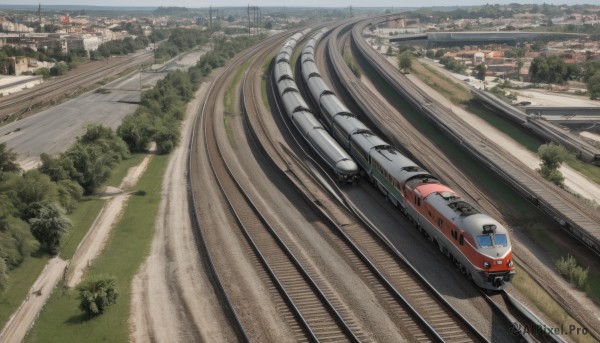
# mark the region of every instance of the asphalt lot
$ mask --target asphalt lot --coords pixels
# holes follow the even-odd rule
[[[40,160],[39,155],[45,152],[53,156],[66,150],[75,142],[77,137],[85,132],[85,127],[90,124],[101,124],[116,129],[120,124],[124,117],[136,110],[140,95],[140,84],[143,91],[152,86],[170,70],[175,69],[182,69],[192,66],[201,55],[203,51],[194,51],[181,58],[174,59],[166,63],[162,68],[154,66],[153,71],[138,72],[116,80],[101,87],[102,91],[95,90],[21,120],[0,127],[0,143],[5,143],[18,154],[18,161],[24,169],[28,170],[37,166]]]

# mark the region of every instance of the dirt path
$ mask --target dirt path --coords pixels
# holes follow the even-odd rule
[[[100,253],[103,249],[109,237],[110,231],[120,220],[130,194],[122,192],[127,189],[131,189],[137,182],[147,167],[153,155],[149,153],[140,164],[129,169],[127,174],[121,183],[120,188],[116,195],[108,199],[92,226],[79,245],[70,263],[66,281],[66,285],[71,288],[76,286],[80,282],[85,270]],[[111,194],[116,192],[111,189]]]
[[[133,280],[130,322],[131,329],[130,340],[134,342],[207,341],[236,341],[235,336],[229,328],[202,262],[197,248],[189,213],[186,178],[188,145],[191,138],[191,128],[201,100],[207,89],[205,82],[196,94],[196,98],[188,107],[187,117],[184,123],[182,141],[176,150],[172,152],[164,177],[161,201],[150,255]]]
[[[50,260],[33,285],[31,292],[8,322],[0,335],[0,342],[21,342],[37,317],[52,290],[58,283],[61,277],[68,271],[65,283],[68,287],[74,287],[79,283],[86,269],[102,250],[108,238],[111,229],[119,221],[129,195],[119,190],[116,195],[110,198],[106,203],[84,238],[79,245],[70,263],[57,257]],[[123,180],[120,187],[123,189],[133,187],[143,173],[153,155],[148,154],[138,166],[130,168],[127,175]],[[40,295],[36,293],[41,290]]]
[[[56,256],[49,261],[40,275],[33,285],[28,295],[0,333],[0,342],[4,343],[15,342],[21,342],[29,329],[33,324],[39,313],[46,302],[52,290],[57,284],[64,273],[67,262]]]

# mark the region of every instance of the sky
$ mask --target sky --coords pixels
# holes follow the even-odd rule
[[[175,6],[195,8],[213,6],[247,6],[248,4],[265,7],[272,6],[285,6],[290,7],[299,6],[322,7],[346,7],[350,6],[357,7],[416,7],[439,6],[455,6],[458,2],[461,6],[482,5],[488,3],[492,4],[527,3],[570,4],[599,4],[599,0],[564,0],[560,1],[546,0],[531,0],[527,1],[511,0],[463,0],[459,1],[453,0],[404,0],[400,1],[396,0],[330,0],[326,1],[318,0],[298,0],[294,1],[280,0],[190,0],[96,0],[88,1],[72,0],[0,0],[0,4],[19,5],[60,5],[125,6],[129,7],[134,6],[154,7],[163,6]]]

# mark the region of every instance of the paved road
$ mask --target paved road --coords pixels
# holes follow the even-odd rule
[[[21,120],[0,127],[0,143],[5,143],[18,154],[18,161],[25,170],[36,167],[39,162],[39,155],[44,152],[54,155],[64,151],[76,141],[76,137],[84,133],[87,124],[101,124],[116,129],[120,124],[124,117],[136,110],[139,99],[140,84],[143,90],[154,84],[167,73],[143,72],[141,76],[137,73],[114,81],[102,87],[108,91],[102,92],[91,91],[81,96]],[[164,70],[179,69],[190,67],[201,55],[203,51],[195,51],[190,53],[183,58],[174,60],[166,64]]]

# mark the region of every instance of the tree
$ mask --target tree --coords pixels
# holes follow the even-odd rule
[[[40,75],[44,78],[42,79],[47,79],[49,78],[51,73],[49,68],[40,68],[36,70],[34,74],[36,75]]]
[[[69,69],[69,67],[64,63],[57,63],[55,66],[50,69],[50,72],[52,76],[58,76],[66,74]]]
[[[31,231],[33,235],[40,243],[43,248],[49,253],[53,255],[57,254],[59,249],[61,237],[71,227],[71,223],[65,216],[62,209],[58,205],[51,203],[47,203],[45,204],[40,204],[36,217],[29,220],[31,227]]]
[[[45,202],[50,202],[55,200],[57,195],[57,189],[56,184],[52,182],[48,176],[35,169],[24,173],[21,178],[16,179],[15,182],[14,188],[16,196],[20,202],[20,208],[22,212],[26,210],[28,206],[34,203]],[[27,217],[21,217],[25,220],[30,219]]]
[[[0,258],[0,293],[1,293],[7,288],[8,278],[8,269],[5,262],[3,258]]]
[[[400,69],[403,69],[405,74],[409,72],[407,71],[411,68],[412,62],[412,56],[409,52],[405,52],[401,54],[400,54],[398,58],[399,58],[399,65]]]
[[[445,53],[446,52],[442,49],[438,49],[437,51],[436,49],[435,56],[434,54],[435,59],[439,59],[443,57]]]
[[[482,63],[475,67],[476,76],[477,79],[484,81],[485,81],[485,79],[487,68],[485,64],[483,63]]]
[[[388,56],[392,56],[393,54],[393,50],[392,46],[389,46],[386,52],[387,57]]]
[[[600,71],[596,71],[588,80],[587,83],[587,87],[590,97],[592,100],[600,98]]]
[[[61,180],[57,182],[58,194],[57,200],[64,209],[69,213],[73,211],[81,200],[84,192],[82,187],[75,181],[66,179],[67,180]]]
[[[90,317],[102,314],[108,306],[116,304],[119,294],[116,284],[116,280],[114,277],[106,275],[93,275],[82,283],[78,288],[80,304],[79,305],[79,309],[85,312]]]
[[[541,145],[538,150],[538,154],[542,162],[537,170],[545,179],[561,187],[564,185],[564,177],[560,171],[558,170],[562,164],[565,158],[567,153],[564,147],[553,143]]]
[[[426,52],[426,57],[430,59],[434,59],[435,55],[434,51],[430,49],[429,48]]]
[[[19,165],[16,162],[17,154],[13,152],[11,148],[7,148],[6,143],[0,143],[0,173],[5,172],[18,172],[20,169]]]

